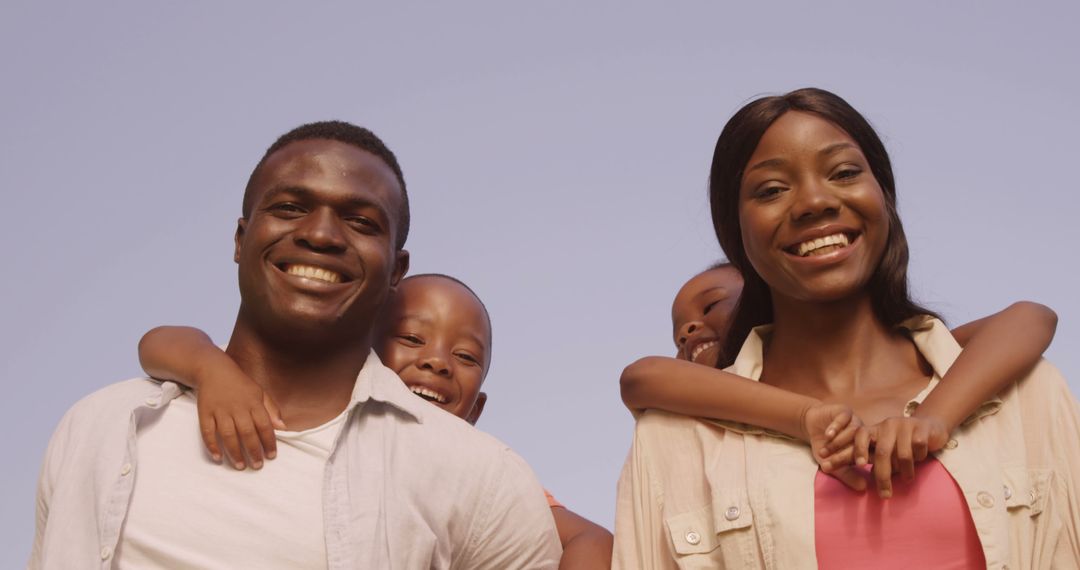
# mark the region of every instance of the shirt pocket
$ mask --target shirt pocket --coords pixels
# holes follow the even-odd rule
[[[1021,465],[1005,465],[1003,469],[1003,493],[1010,524],[1010,540],[1014,563],[1024,568],[1051,568],[1055,549],[1063,526],[1054,514],[1054,506],[1049,503],[1053,478],[1053,470],[1031,468]]]
[[[738,569],[756,566],[755,555],[757,551],[753,529],[753,516],[749,506],[745,489],[715,494],[712,502],[699,508],[665,517],[665,524],[668,530],[675,555],[675,561],[679,569],[734,568]]]

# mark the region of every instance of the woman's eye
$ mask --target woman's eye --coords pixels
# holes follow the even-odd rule
[[[848,180],[856,177],[863,171],[860,169],[851,167],[847,167],[840,170],[834,175],[834,179],[841,180]]]
[[[757,190],[756,197],[760,199],[770,199],[776,197],[786,189],[784,187],[776,185],[770,185]]]

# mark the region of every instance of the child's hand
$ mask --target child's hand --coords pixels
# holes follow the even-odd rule
[[[228,357],[221,353],[223,358],[214,360],[212,366],[204,366],[200,376],[196,395],[201,434],[206,447],[215,461],[222,461],[222,454],[218,441],[219,435],[230,460],[236,469],[242,470],[247,466],[257,469],[261,468],[264,456],[268,459],[276,458],[276,441],[274,429],[286,429],[279,410],[268,394]]]
[[[802,422],[804,434],[811,447],[813,456],[823,472],[838,479],[853,490],[862,491],[866,489],[866,478],[853,465],[856,435],[863,424],[849,407],[839,404],[828,404],[823,403],[808,407],[804,413]]]
[[[873,445],[873,472],[880,498],[889,498],[892,494],[892,474],[897,470],[906,481],[913,480],[915,463],[925,460],[929,453],[940,450],[948,440],[949,430],[942,421],[932,417],[912,417],[890,417],[875,425],[861,428],[856,435],[855,448],[855,464],[862,466],[870,461],[870,446]]]

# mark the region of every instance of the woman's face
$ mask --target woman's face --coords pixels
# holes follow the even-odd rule
[[[774,297],[813,302],[836,301],[860,293],[875,271],[886,245],[889,222],[884,195],[860,148],[846,132],[814,114],[792,111],[781,116],[766,130],[745,168],[740,188],[739,213],[743,243],[750,262],[769,287]]]

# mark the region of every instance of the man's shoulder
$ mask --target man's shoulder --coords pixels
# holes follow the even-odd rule
[[[128,422],[128,412],[152,399],[160,399],[162,392],[162,385],[154,380],[145,377],[126,380],[105,386],[83,397],[68,409],[61,423],[107,422],[112,421]]]

